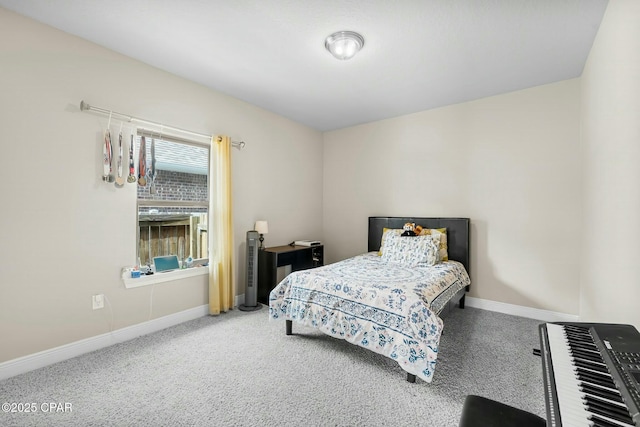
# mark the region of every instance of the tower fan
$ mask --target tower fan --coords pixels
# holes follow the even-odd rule
[[[262,308],[261,304],[257,302],[257,286],[258,246],[259,234],[256,230],[247,231],[246,246],[246,280],[245,299],[244,304],[239,305],[239,310],[244,311],[252,311]]]

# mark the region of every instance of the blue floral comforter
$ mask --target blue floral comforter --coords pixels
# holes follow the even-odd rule
[[[271,291],[269,301],[269,314],[271,319],[285,319],[313,327],[331,336],[342,339],[393,359],[406,371],[430,383],[434,372],[443,323],[438,314],[454,294],[470,283],[469,276],[461,263],[454,261],[443,262],[429,267],[408,267],[396,264],[383,262],[377,253],[368,253],[315,269],[294,272],[290,274]]]

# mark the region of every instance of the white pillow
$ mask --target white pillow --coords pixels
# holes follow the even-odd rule
[[[394,233],[388,233],[385,239],[381,257],[382,261],[406,265],[407,266],[428,266],[436,264],[439,250],[438,245],[431,235],[415,236],[401,236]]]

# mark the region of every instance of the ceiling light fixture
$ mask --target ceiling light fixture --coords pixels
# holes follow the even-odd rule
[[[358,33],[350,31],[339,31],[328,36],[325,41],[325,47],[334,57],[340,60],[346,60],[352,58],[364,45],[364,38]]]

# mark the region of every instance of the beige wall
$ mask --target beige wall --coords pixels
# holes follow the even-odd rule
[[[326,133],[324,137],[324,236],[329,262],[367,251],[367,217],[377,215],[402,216],[458,216],[471,218],[471,271],[473,282],[470,295],[484,299],[578,315],[580,252],[580,215],[579,79],[574,79],[544,86]]]
[[[640,19],[640,3],[636,0],[616,0],[609,3],[582,76],[582,123],[584,172],[583,177],[583,203],[585,236],[582,254],[582,281],[580,308],[582,318],[590,321],[631,323],[640,329],[640,270],[637,263],[640,258],[640,119]]]
[[[0,171],[2,191],[0,260],[0,362],[23,356],[208,303],[206,277],[201,277],[127,290],[120,279],[120,268],[135,262],[135,186],[118,189],[101,181],[101,135],[107,124],[107,118],[79,111],[79,101],[199,132],[227,134],[248,144],[244,151],[233,150],[234,221],[239,294],[244,293],[243,261],[245,234],[257,219],[268,219],[270,233],[265,237],[267,246],[285,244],[296,238],[321,238],[322,226],[322,134],[269,112],[215,92],[0,8]],[[112,309],[92,311],[91,295],[104,292]]]

